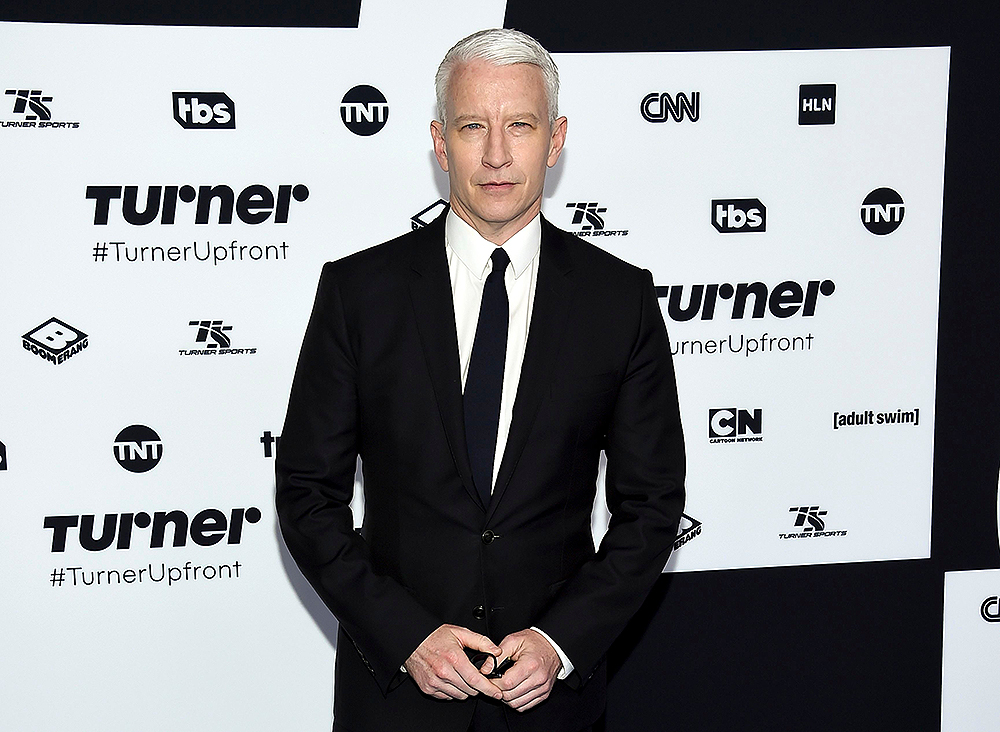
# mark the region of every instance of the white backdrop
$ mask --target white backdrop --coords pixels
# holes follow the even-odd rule
[[[11,729],[57,729],[98,718],[104,730],[329,729],[334,625],[283,553],[273,513],[273,449],[321,264],[404,232],[415,214],[446,195],[446,181],[433,162],[427,126],[433,112],[432,73],[448,45],[472,30],[502,24],[504,3],[495,1],[428,16],[408,4],[365,0],[359,29],[269,29],[0,25],[0,77],[0,144],[7,172],[0,181],[4,393],[0,397],[0,436],[8,455],[0,480],[0,571],[3,575],[0,716]],[[562,112],[570,117],[568,149],[549,182],[543,209],[549,219],[652,271],[672,336],[690,464],[687,534],[669,569],[688,570],[928,557],[929,546],[937,295],[948,49],[651,54],[561,54]],[[185,187],[227,186],[244,201],[266,210],[268,194],[287,202],[287,223],[273,213],[260,223],[219,223],[219,201],[200,225]],[[225,94],[235,129],[186,129],[175,120],[174,92]],[[376,135],[355,136],[341,120],[341,99],[359,84],[377,88],[388,102],[388,121]],[[108,198],[107,224],[96,223],[98,187],[135,187],[141,212],[151,185],[177,204],[172,224],[161,208],[147,225],[126,222],[121,199]],[[872,235],[862,223],[861,202],[882,186],[900,193],[906,214],[893,234]],[[799,85],[834,83],[836,124],[798,125]],[[756,198],[766,209],[765,231],[719,232],[715,206]],[[641,100],[653,92],[698,99],[697,113],[650,123],[640,113]],[[682,310],[697,285],[719,285],[714,316],[677,322],[667,304],[676,286]],[[742,320],[731,317],[741,283],[767,289],[772,305],[757,319],[751,295]],[[834,426],[836,414],[852,414],[913,415],[913,422]],[[32,353],[45,345],[73,356],[54,364]]]

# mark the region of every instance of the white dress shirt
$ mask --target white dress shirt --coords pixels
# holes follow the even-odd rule
[[[528,333],[536,286],[541,235],[540,216],[536,215],[530,222],[501,245],[511,260],[504,274],[509,306],[508,334],[497,439],[491,486],[495,484],[510,429],[513,405],[518,386]],[[446,217],[445,242],[455,311],[463,393],[474,343],[485,280],[492,270],[491,256],[497,245],[485,239],[471,226],[450,210]],[[557,678],[565,679],[575,668],[557,643],[540,628],[534,627],[553,646],[563,664]]]

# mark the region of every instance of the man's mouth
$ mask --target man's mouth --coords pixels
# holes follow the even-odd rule
[[[507,190],[513,187],[516,183],[509,181],[491,181],[477,184],[482,188],[489,191],[498,191]]]

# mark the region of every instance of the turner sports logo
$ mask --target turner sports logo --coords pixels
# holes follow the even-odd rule
[[[628,236],[628,230],[613,230],[607,229],[602,214],[607,211],[607,207],[600,207],[599,202],[566,203],[567,208],[573,209],[572,225],[580,227],[575,233],[579,236],[587,237],[592,236]]]
[[[830,531],[826,529],[826,522],[824,518],[828,512],[819,506],[793,506],[787,510],[795,515],[794,527],[803,529],[799,532],[793,533],[779,533],[779,538],[784,539],[813,538],[844,537],[849,533],[845,530],[838,530]]]
[[[55,365],[60,365],[89,346],[88,335],[56,318],[53,317],[43,323],[22,336],[22,345],[24,349]]]
[[[147,225],[159,219],[158,224],[169,225],[175,224],[179,201],[184,204],[195,203],[194,224],[209,225],[214,202],[217,213],[212,223],[232,224],[234,211],[241,222],[252,225],[264,223],[273,216],[274,223],[283,224],[288,222],[291,201],[304,202],[309,196],[309,189],[303,184],[278,185],[277,194],[263,184],[251,184],[237,194],[230,186],[221,184],[197,186],[185,185],[147,186],[143,197],[139,196],[139,186],[91,185],[86,187],[85,199],[95,200],[93,225],[108,225],[112,201],[121,201],[120,209],[123,220],[129,224],[137,226]],[[145,199],[141,209],[138,204],[140,198]]]
[[[745,319],[749,303],[751,305],[749,317],[753,319],[764,318],[767,313],[777,318],[787,318],[800,314],[804,317],[814,317],[820,296],[829,297],[834,294],[836,287],[833,280],[809,280],[805,286],[790,280],[782,282],[772,288],[763,282],[739,283],[734,287],[730,283],[659,286],[655,287],[657,297],[667,299],[667,314],[673,321],[686,322],[698,317],[702,320],[714,320],[719,300],[732,301],[732,307],[728,309],[728,317],[734,320]],[[689,290],[684,304],[685,288]]]
[[[188,325],[196,328],[195,344],[204,344],[203,348],[187,349],[179,349],[178,353],[183,356],[241,355],[256,355],[257,348],[232,348],[229,333],[234,327],[230,325],[225,325],[223,320],[191,320]]]
[[[369,85],[358,85],[349,90],[344,96],[340,106],[341,118],[347,128],[353,133],[360,136],[371,136],[382,130],[388,120],[389,108],[386,97],[377,89]]]
[[[682,513],[678,527],[678,534],[673,545],[673,549],[677,550],[700,535],[702,531],[702,522],[686,514]]]
[[[755,409],[751,410],[729,407],[708,409],[708,435],[710,443],[714,444],[756,442],[762,441],[762,409]]]
[[[686,118],[693,122],[697,122],[700,117],[700,92],[692,92],[689,96],[683,92],[672,95],[666,92],[651,92],[644,97],[640,104],[640,113],[645,120],[652,123],[663,123],[670,119],[679,124]]]
[[[164,548],[170,530],[170,546],[177,548],[186,546],[189,538],[194,544],[204,547],[216,545],[224,540],[229,545],[241,544],[245,524],[258,524],[262,515],[259,509],[252,506],[248,508],[232,508],[228,515],[219,509],[207,508],[190,517],[183,510],[105,514],[100,524],[99,535],[95,535],[95,526],[98,522],[95,514],[44,516],[43,529],[52,531],[51,553],[65,552],[71,534],[82,549],[93,552],[104,551],[113,545],[116,550],[132,549],[135,529],[148,530],[148,546],[153,549]]]
[[[80,126],[80,122],[53,121],[51,110],[48,105],[53,100],[52,96],[45,95],[41,90],[29,89],[7,89],[4,94],[13,97],[12,113],[22,117],[12,120],[0,120],[0,127],[5,128],[65,129],[74,129]]]
[[[173,117],[180,126],[186,129],[236,129],[235,104],[232,99],[222,92],[172,92]]]

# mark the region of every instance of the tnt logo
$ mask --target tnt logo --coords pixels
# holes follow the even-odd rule
[[[22,336],[22,345],[24,349],[55,365],[59,365],[89,346],[88,335],[68,325],[62,321],[54,317]]]
[[[133,473],[143,473],[155,468],[162,456],[162,442],[156,432],[147,426],[143,425],[130,425],[122,430],[117,436],[113,445],[115,458],[122,467]]]
[[[712,225],[721,233],[765,232],[766,228],[766,208],[757,198],[749,199],[730,199],[712,200]]]
[[[864,199],[860,213],[862,222],[868,231],[877,235],[886,235],[895,231],[903,221],[905,210],[903,199],[897,192],[890,188],[883,187],[874,190]]]
[[[579,225],[583,224],[582,231],[603,230],[605,227],[605,222],[600,214],[607,212],[607,207],[599,208],[599,203],[595,202],[583,202],[579,203],[567,203],[565,207],[574,209],[572,225]]]
[[[7,459],[6,448],[3,442],[0,442],[0,471],[4,471],[7,470]]]
[[[53,101],[51,96],[42,96],[42,90],[23,90],[7,89],[4,94],[14,96],[13,114],[25,114],[25,120],[40,120],[44,121],[51,120],[52,115],[45,103]]]
[[[799,86],[799,100],[798,125],[822,125],[835,124],[836,98],[836,84],[804,84]]]
[[[652,92],[644,97],[640,105],[640,112],[645,120],[652,123],[662,123],[670,119],[678,123],[683,121],[686,116],[691,122],[698,122],[700,115],[700,92],[692,92],[689,97],[686,93],[680,92],[673,96],[665,92]]]
[[[389,106],[385,97],[378,89],[368,85],[358,85],[349,90],[342,99],[340,110],[342,119],[346,127],[353,133],[360,136],[370,136],[375,134],[383,128],[388,120]]]
[[[732,407],[726,408],[709,409],[708,416],[708,435],[711,443],[754,442],[762,441],[762,409],[745,410]]]
[[[270,431],[264,431],[260,439],[263,446],[263,453],[265,458],[273,458],[276,452],[280,441],[280,435],[273,436]]]
[[[235,102],[224,93],[220,92],[173,92],[173,117],[184,129],[236,129],[235,110]]]
[[[438,199],[437,201],[411,217],[411,226],[413,230],[426,226],[430,223],[443,211],[448,207],[448,202],[442,199]]]
[[[820,510],[820,506],[802,506],[800,507],[790,507],[789,512],[796,513],[795,527],[804,527],[802,532],[823,531],[825,528],[825,522],[821,517],[827,515],[828,511]]]
[[[197,334],[195,339],[196,343],[207,343],[206,348],[210,349],[223,348],[229,348],[231,344],[231,340],[226,333],[232,330],[232,326],[223,325],[223,321],[195,320],[197,321],[189,321],[189,326],[194,326],[198,328]],[[211,336],[212,342],[207,341]]]

